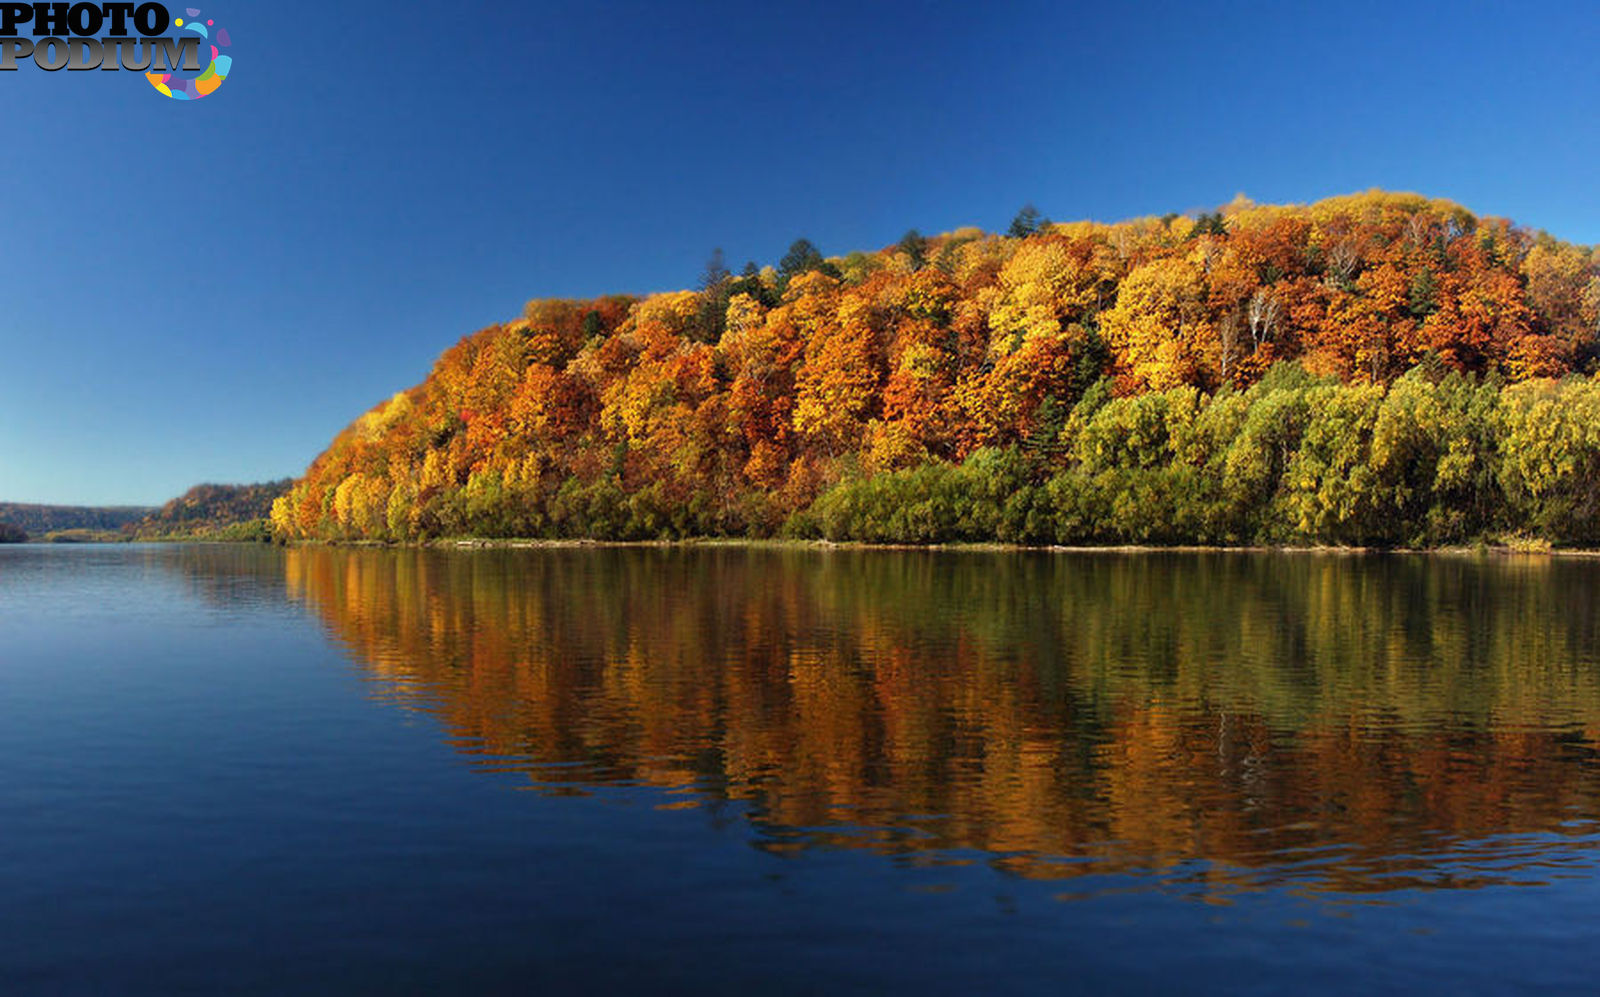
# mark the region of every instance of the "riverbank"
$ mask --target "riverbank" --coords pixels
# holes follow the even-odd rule
[[[973,553],[1146,554],[1301,554],[1351,556],[1404,555],[1600,558],[1600,548],[1559,548],[1541,540],[1526,539],[1435,547],[1404,547],[1268,544],[1232,545],[1181,544],[1036,545],[995,542],[961,542],[918,544],[895,544],[810,539],[710,537],[625,541],[578,538],[504,538],[448,537],[414,541],[298,539],[282,542],[282,546],[316,548],[482,550],[590,549],[595,548],[680,549],[735,548],[741,549],[830,551],[924,551]],[[275,542],[258,537],[230,538],[208,535],[129,536],[106,532],[69,531],[26,540],[29,544],[258,544]]]
[[[811,539],[766,539],[702,537],[694,538],[630,541],[583,539],[492,538],[437,538],[420,541],[333,540],[291,540],[286,546],[399,549],[496,550],[541,549],[630,548],[650,549],[727,548],[778,550],[865,551],[923,551],[989,553],[1134,554],[1176,553],[1181,554],[1277,554],[1362,555],[1538,556],[1600,558],[1600,548],[1557,548],[1545,542],[1525,540],[1428,548],[1390,548],[1374,546],[1300,545],[1161,545],[1139,544],[1103,545],[1032,545],[999,543],[878,544],[856,541],[834,541]]]

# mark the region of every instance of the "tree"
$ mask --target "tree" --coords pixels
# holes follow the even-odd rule
[[[817,322],[796,379],[797,389],[794,423],[797,432],[816,441],[830,457],[858,444],[865,424],[881,403],[881,385],[884,362],[875,330],[870,326],[870,310],[857,302],[840,305],[836,315],[825,315]]]
[[[748,295],[755,301],[768,308],[775,306],[779,300],[779,295],[763,280],[760,269],[755,262],[751,261],[746,263],[740,275],[730,280],[726,289],[727,297],[729,301],[741,294]]]
[[[898,244],[898,249],[907,256],[910,266],[913,271],[921,270],[926,264],[926,240],[915,228],[907,231]]]
[[[702,291],[716,291],[733,276],[727,267],[723,250],[718,247],[713,249],[705,265],[698,287]]]
[[[1120,285],[1116,305],[1103,316],[1102,327],[1111,345],[1119,351],[1123,365],[1140,384],[1159,391],[1192,380],[1197,372],[1197,359],[1209,329],[1202,307],[1203,283],[1199,268],[1185,259],[1168,257],[1148,263],[1133,270]]]
[[[1197,218],[1187,238],[1196,239],[1205,235],[1210,235],[1220,237],[1227,237],[1228,231],[1221,212],[1204,213],[1203,211]]]
[[[1272,336],[1277,326],[1282,309],[1278,297],[1268,288],[1259,288],[1252,296],[1247,306],[1247,319],[1250,332],[1255,348],[1260,349]]]
[[[725,328],[725,317],[727,305],[732,293],[732,276],[726,265],[723,250],[718,246],[712,252],[708,259],[699,283],[701,295],[701,305],[693,325],[692,336],[698,341],[712,343],[719,341]]]
[[[1048,224],[1034,205],[1030,202],[1024,205],[1014,217],[1006,234],[1013,238],[1025,238],[1038,232]]]
[[[779,263],[779,274],[786,281],[802,273],[821,270],[825,264],[825,260],[816,246],[807,239],[801,238],[793,242]]]
[[[1003,295],[991,311],[990,324],[996,335],[1022,337],[1032,334],[1053,334],[1059,331],[1062,321],[1075,321],[1095,311],[1112,282],[1108,249],[1093,240],[1054,237],[1032,240],[1019,246],[996,277]]]

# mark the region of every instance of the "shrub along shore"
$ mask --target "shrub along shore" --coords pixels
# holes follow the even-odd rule
[[[1249,389],[1204,396],[1190,387],[1111,400],[1092,392],[1068,417],[1056,442],[1060,460],[1040,459],[1021,448],[978,452],[959,465],[936,465],[840,482],[801,516],[800,529],[829,539],[916,543],[991,539],[1025,544],[1294,545],[1441,547],[1510,539],[1512,545],[1595,545],[1600,539],[1600,382],[1587,378],[1502,385],[1418,368],[1389,386],[1325,383],[1286,366]]]

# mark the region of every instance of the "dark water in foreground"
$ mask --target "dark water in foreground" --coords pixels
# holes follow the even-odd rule
[[[1124,555],[612,549],[486,552],[294,550],[235,547],[0,548],[0,993],[634,993],[1497,992],[1591,988],[1600,941],[1600,561],[1281,555]]]

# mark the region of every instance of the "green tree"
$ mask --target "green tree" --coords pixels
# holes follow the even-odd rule
[[[815,245],[805,238],[795,240],[780,260],[778,268],[780,276],[786,281],[800,274],[823,269],[825,263],[825,259]]]
[[[1229,234],[1221,212],[1202,213],[1197,218],[1194,226],[1187,238],[1195,239],[1205,235],[1225,237]]]
[[[701,342],[714,343],[719,341],[725,329],[727,305],[732,293],[732,275],[726,265],[723,250],[718,246],[710,254],[699,282],[701,303],[690,329],[691,337]]]
[[[926,240],[915,228],[907,231],[898,244],[899,250],[907,256],[913,271],[920,270],[927,264],[926,245]]]
[[[732,276],[726,265],[724,251],[718,247],[713,249],[705,265],[697,288],[703,292],[719,290]]]
[[[1025,238],[1042,230],[1049,223],[1031,202],[1024,205],[1014,217],[1007,231],[1007,235],[1013,238]]]

